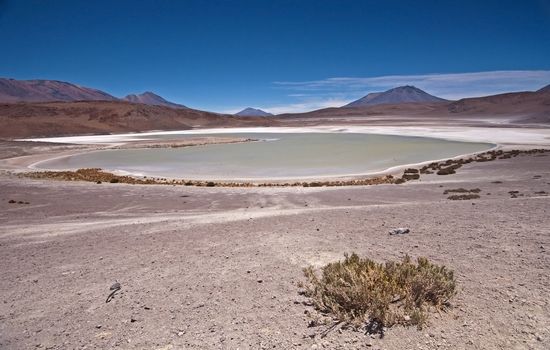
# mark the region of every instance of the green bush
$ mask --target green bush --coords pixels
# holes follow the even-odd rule
[[[366,258],[361,258],[355,254],[351,254],[342,261],[330,263],[321,269],[321,276],[317,275],[311,266],[303,270],[308,282],[305,286],[305,295],[310,297],[316,309],[322,313],[331,315],[335,319],[355,326],[374,325],[389,327],[397,324],[408,325],[416,325],[419,329],[426,323],[429,309],[444,309],[456,292],[456,283],[453,272],[445,267],[432,264],[425,258],[418,258],[416,263],[412,262],[409,256],[405,256],[401,262],[378,263]]]

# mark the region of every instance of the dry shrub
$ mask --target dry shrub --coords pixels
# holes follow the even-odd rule
[[[453,166],[448,166],[450,167],[444,168],[439,169],[436,173],[438,175],[447,175],[454,174],[456,173],[455,169],[457,169]]]
[[[457,188],[459,189],[449,189],[445,190],[443,194],[456,193],[480,193],[481,191],[482,190],[478,188],[470,189],[470,190],[462,188]]]
[[[408,255],[400,262],[377,263],[367,258],[361,258],[355,254],[346,255],[344,260],[328,264],[322,268],[320,278],[311,266],[303,270],[309,283],[305,287],[305,295],[311,298],[314,306],[321,312],[332,315],[335,319],[357,327],[367,324],[367,331],[371,330],[372,325],[377,325],[375,331],[380,332],[382,327],[389,327],[397,324],[408,325],[416,325],[419,329],[426,323],[429,309],[443,309],[456,292],[456,283],[453,272],[445,267],[432,264],[425,258],[418,258],[415,264]]]
[[[405,173],[402,175],[402,179],[407,180],[415,180],[420,178],[420,174],[416,173]]]
[[[452,200],[467,200],[478,199],[481,197],[477,194],[464,194],[460,195],[452,195],[448,197],[447,198],[447,199]]]

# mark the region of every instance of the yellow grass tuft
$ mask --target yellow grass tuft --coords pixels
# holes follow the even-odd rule
[[[346,256],[344,260],[328,264],[322,268],[319,277],[311,266],[303,270],[308,282],[305,288],[305,295],[310,297],[316,309],[323,313],[328,314],[338,321],[357,326],[367,325],[367,331],[381,332],[382,327],[389,327],[397,324],[412,325],[422,328],[426,323],[429,309],[442,309],[449,305],[449,301],[456,294],[456,283],[453,272],[445,267],[432,264],[425,258],[420,258],[414,263],[408,255],[400,262],[377,263],[367,258],[361,258],[354,253]]]

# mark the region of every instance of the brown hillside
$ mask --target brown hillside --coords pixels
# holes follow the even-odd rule
[[[249,117],[243,118],[230,115],[224,115],[189,109],[176,109],[160,106],[152,106],[119,101],[84,101],[80,102],[61,102],[0,104],[0,138],[17,138],[59,136],[81,134],[96,134],[134,132],[139,132],[153,130],[180,130],[198,127],[206,127],[267,126],[275,123],[270,119]]]

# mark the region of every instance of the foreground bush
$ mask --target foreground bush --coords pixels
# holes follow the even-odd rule
[[[353,254],[350,256],[346,255],[344,260],[329,264],[322,268],[320,278],[311,266],[303,270],[309,283],[305,287],[305,295],[311,298],[314,306],[322,313],[330,314],[336,320],[356,326],[366,325],[369,332],[381,332],[382,327],[389,327],[398,324],[423,326],[427,320],[427,314],[430,309],[441,309],[448,305],[450,299],[456,294],[456,282],[452,271],[443,266],[432,264],[425,258],[418,258],[416,264],[407,256],[400,262],[389,262],[382,264]]]

